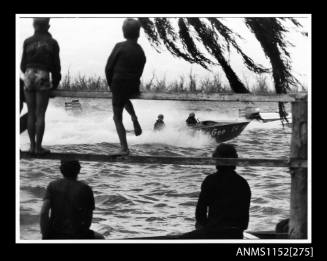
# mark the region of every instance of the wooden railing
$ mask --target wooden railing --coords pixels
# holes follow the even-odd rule
[[[257,167],[278,167],[307,168],[307,160],[296,160],[290,161],[287,159],[261,159],[237,158],[239,159],[231,158],[213,158],[195,157],[149,156],[144,156],[130,155],[126,156],[98,154],[64,153],[53,153],[41,156],[35,156],[31,155],[27,152],[21,152],[19,156],[23,159],[40,159],[55,160],[66,159],[68,160],[73,159],[83,161],[104,162],[108,162],[112,163],[119,162],[127,164],[166,164],[189,165],[227,165],[225,166],[232,165],[244,167],[248,166]]]
[[[265,95],[243,94],[224,94],[214,93],[210,94],[200,93],[166,93],[160,92],[156,93],[148,92],[143,92],[135,99],[154,100],[170,100],[193,101],[222,101],[229,102],[233,101],[252,102],[292,102],[307,95],[306,93],[285,94],[277,95]],[[56,90],[51,93],[57,97],[64,97],[87,98],[102,98],[107,99],[112,97],[112,93],[108,91],[76,91],[60,90]]]

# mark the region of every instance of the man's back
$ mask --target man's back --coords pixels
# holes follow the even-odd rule
[[[214,174],[207,176],[203,182],[201,187],[201,191],[196,211],[196,219],[199,224],[203,225],[207,225],[215,227],[236,227],[244,230],[247,228],[249,220],[249,211],[251,195],[250,187],[245,179],[240,176],[233,170],[229,170],[227,171],[220,171]],[[206,215],[206,208],[209,207],[208,215]]]
[[[59,46],[56,40],[48,32],[44,33],[37,33],[37,31],[34,35],[28,38],[24,41],[23,54],[21,64],[21,69],[24,74],[27,68],[34,68],[51,72],[54,84],[57,85],[61,78],[61,68],[59,54]]]
[[[51,182],[49,185],[46,192],[45,199],[50,200],[51,214],[50,221],[51,233],[72,235],[78,233],[88,230],[91,223],[92,214],[90,217],[90,213],[94,210],[94,199],[92,190],[89,186],[79,181],[72,179],[64,178]]]

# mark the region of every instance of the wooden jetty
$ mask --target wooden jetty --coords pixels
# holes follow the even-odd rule
[[[290,168],[291,178],[290,213],[290,218],[289,229],[287,239],[308,239],[308,202],[308,184],[308,117],[307,113],[308,107],[308,97],[306,93],[291,94],[283,95],[264,95],[258,96],[251,94],[193,94],[146,93],[142,93],[137,99],[158,100],[204,101],[221,102],[292,102],[292,124],[291,151],[289,159],[237,159],[174,157],[144,156],[117,156],[90,154],[56,153],[52,153],[48,155],[35,157],[23,152],[20,155],[22,159],[48,159],[55,160],[71,158],[78,159],[82,161],[118,162],[132,164],[169,164],[192,165],[213,165],[217,163],[228,165],[247,166],[286,167]],[[111,98],[111,92],[102,92],[70,91],[56,90],[51,93],[58,97],[91,98]],[[276,238],[276,233],[270,232],[270,238]],[[259,236],[260,232],[253,232]]]

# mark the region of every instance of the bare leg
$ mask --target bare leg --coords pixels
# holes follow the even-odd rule
[[[138,136],[142,134],[142,130],[137,118],[133,105],[130,100],[126,100],[128,101],[125,104],[125,108],[127,112],[131,115],[131,118],[133,122],[134,130],[136,136]]]
[[[49,92],[47,91],[38,91],[40,92],[36,92],[36,149],[35,147],[36,153],[41,153],[50,152],[46,150],[41,147],[44,133],[45,125],[45,115],[47,108],[49,100]]]
[[[114,120],[116,128],[119,138],[121,147],[121,151],[124,153],[128,153],[128,146],[126,136],[126,131],[123,124],[123,117],[122,119],[123,109],[125,108],[118,106],[113,106]]]
[[[24,91],[25,93],[25,98],[27,106],[28,111],[27,126],[28,133],[30,141],[30,152],[33,153],[35,152],[36,143],[35,140],[35,133],[36,113],[36,96],[35,92]]]

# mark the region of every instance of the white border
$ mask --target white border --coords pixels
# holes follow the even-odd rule
[[[312,59],[311,55],[312,51],[312,14],[16,14],[15,20],[16,34],[16,145],[16,158],[18,162],[16,162],[16,239],[16,243],[41,243],[45,244],[52,243],[89,243],[102,244],[121,243],[131,243],[135,244],[150,243],[154,244],[163,243],[184,243],[196,243],[200,244],[215,243],[233,244],[237,243],[244,244],[248,243],[253,244],[274,244],[279,243],[288,244],[290,243],[295,244],[312,243],[312,176],[311,165],[312,161],[311,154],[311,126],[312,86],[311,72],[312,68]],[[18,42],[17,40],[20,34],[18,23],[18,18],[27,18],[30,17],[47,17],[70,18],[76,17],[85,18],[112,18],[135,17],[227,17],[231,18],[234,17],[281,17],[308,18],[310,25],[308,29],[309,49],[310,51],[306,54],[309,62],[307,75],[308,79],[308,239],[299,240],[275,239],[264,240],[256,239],[250,240],[246,239],[240,240],[109,240],[48,240],[24,240],[20,239],[20,175],[20,155],[19,151],[20,147],[19,118],[20,114],[19,105],[19,86],[20,64],[19,58],[20,56]]]

